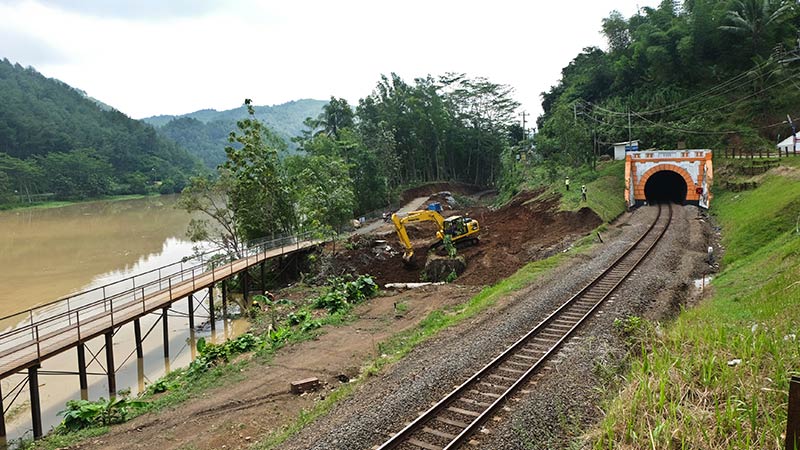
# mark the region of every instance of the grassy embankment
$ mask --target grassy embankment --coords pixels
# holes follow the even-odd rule
[[[531,165],[519,164],[518,169],[521,173],[521,181],[518,191],[525,190],[534,190],[544,186],[548,187],[541,195],[546,197],[559,195],[562,210],[576,211],[583,207],[589,207],[606,223],[613,220],[625,211],[625,205],[623,196],[624,186],[624,161],[598,162],[597,170],[593,171],[585,167],[578,168],[570,167],[556,167],[548,165]],[[582,201],[581,196],[581,185],[587,185],[587,201]],[[565,180],[568,176],[570,180],[570,191],[566,190]],[[507,192],[502,194],[501,199],[508,200],[511,194]]]
[[[24,203],[9,205],[0,205],[0,210],[9,210],[48,209],[64,207],[76,204],[94,202],[99,201],[110,202],[139,199],[143,198],[159,196],[161,194],[156,193],[152,194],[132,194],[111,196],[93,199],[65,201],[48,201],[40,202]]]
[[[723,231],[723,244],[726,249],[721,271],[713,283],[713,294],[695,307],[685,311],[664,330],[645,325],[632,336],[633,348],[641,353],[626,376],[623,388],[607,409],[607,416],[593,436],[594,447],[598,449],[624,448],[628,449],[697,448],[732,449],[782,449],[786,423],[788,380],[800,370],[800,234],[798,227],[800,215],[800,159],[782,159],[784,166],[762,177],[758,189],[739,193],[718,191],[711,209]]]

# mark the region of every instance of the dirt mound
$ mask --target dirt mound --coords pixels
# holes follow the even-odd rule
[[[481,224],[480,245],[461,250],[459,254],[466,257],[468,264],[467,269],[459,279],[459,283],[476,285],[481,284],[491,284],[512,274],[528,262],[545,258],[568,247],[573,241],[601,224],[602,220],[588,208],[583,208],[576,212],[568,211],[559,211],[559,197],[538,198],[542,191],[521,193],[508,204],[496,211],[482,209],[469,213]]]
[[[470,184],[454,182],[438,182],[427,184],[410,189],[403,192],[400,197],[402,202],[405,203],[415,198],[426,196],[430,196],[443,191],[448,191],[452,193],[464,195],[472,195],[485,190],[486,188]]]
[[[573,241],[601,224],[601,220],[591,209],[583,208],[577,212],[558,211],[559,197],[538,198],[543,191],[522,192],[508,204],[495,211],[480,206],[452,212],[448,211],[446,215],[461,214],[477,219],[481,226],[479,245],[459,249],[458,254],[466,259],[467,267],[456,283],[471,285],[483,285],[492,284],[512,274],[528,262],[544,258],[567,248]],[[344,273],[360,274],[367,273],[376,277],[381,285],[394,282],[417,282],[426,263],[428,248],[434,241],[435,227],[427,222],[407,228],[415,250],[411,268],[404,265],[402,259],[403,247],[394,233],[382,236],[357,236],[343,247],[337,248],[336,254],[329,262],[329,273],[338,275]]]

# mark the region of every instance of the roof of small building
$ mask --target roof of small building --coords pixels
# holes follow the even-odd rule
[[[788,137],[776,145],[779,147],[783,147],[793,145],[795,136],[793,135]]]

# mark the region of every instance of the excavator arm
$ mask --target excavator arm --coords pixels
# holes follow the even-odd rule
[[[441,235],[443,231],[444,219],[438,212],[429,210],[411,211],[407,216],[400,218],[396,213],[392,215],[392,221],[395,225],[396,231],[401,242],[405,248],[403,259],[405,262],[409,262],[413,256],[414,252],[413,247],[408,236],[405,224],[411,222],[418,222],[431,221],[436,223],[438,228],[437,236]]]

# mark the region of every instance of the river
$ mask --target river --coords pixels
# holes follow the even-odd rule
[[[75,292],[82,291],[177,261],[193,253],[192,245],[184,235],[191,216],[177,207],[177,196],[159,196],[139,199],[89,202],[48,209],[25,209],[0,212],[0,318]],[[154,326],[153,333],[143,341],[144,359],[128,358],[134,348],[132,326],[123,326],[114,337],[114,352],[117,363],[117,387],[121,390],[128,388],[135,394],[170,368],[184,367],[191,361],[194,339],[203,336],[219,340],[239,334],[248,328],[246,321],[219,320],[214,337],[208,332],[189,333],[185,302],[177,302],[169,319],[170,358],[164,359],[162,330],[155,315],[142,318],[143,333]],[[77,375],[54,374],[58,372],[76,372],[77,353],[72,349],[43,362],[40,378],[44,430],[57,425],[61,419],[57,415],[67,400],[81,398]],[[31,421],[27,389],[9,406],[15,386],[25,378],[21,375],[14,375],[1,381],[9,440],[30,434]],[[86,343],[90,352],[99,353],[96,361],[87,365],[89,372],[97,374],[89,378],[89,390],[82,394],[90,399],[108,396],[106,377],[102,376],[104,360],[101,338]]]

